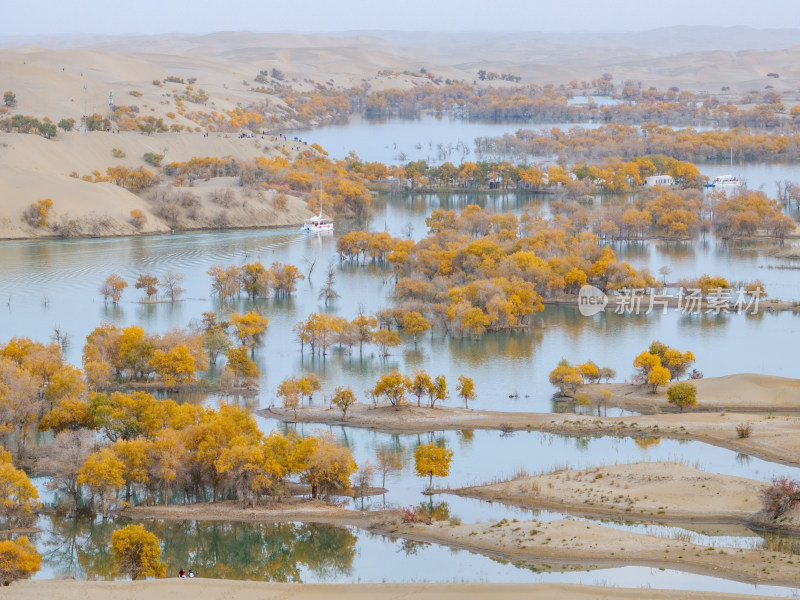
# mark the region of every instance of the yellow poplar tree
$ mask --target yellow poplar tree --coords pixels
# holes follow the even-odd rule
[[[140,525],[129,525],[113,532],[111,548],[114,558],[114,566],[115,572],[129,576],[134,580],[140,576],[149,577],[165,577],[166,567],[160,560],[161,550],[158,537]]]
[[[449,474],[449,469],[451,461],[453,455],[453,451],[443,447],[438,446],[432,442],[417,447],[414,453],[415,465],[415,470],[418,476],[423,477],[429,477],[429,489],[432,485],[432,476],[445,477]]]
[[[41,564],[41,556],[37,553],[35,548],[24,535],[13,541],[9,540],[0,541],[0,581],[4,587],[16,580],[29,577],[40,570]]]
[[[9,452],[1,451],[0,456],[0,504],[0,511],[5,521],[6,530],[17,526],[26,524],[40,506],[37,490],[23,470],[15,468],[11,462]]]
[[[101,514],[104,518],[108,516],[108,512],[115,492],[125,484],[124,474],[124,465],[110,448],[105,448],[87,457],[86,461],[79,471],[77,483],[88,487],[92,497],[92,501],[97,500]]]

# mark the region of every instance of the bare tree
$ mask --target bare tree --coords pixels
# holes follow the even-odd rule
[[[172,302],[177,301],[186,291],[181,285],[185,279],[185,275],[174,271],[168,271],[162,278],[160,285],[162,288],[165,296]]]
[[[340,296],[338,292],[335,291],[334,287],[336,279],[336,270],[333,261],[331,261],[328,266],[326,281],[318,296],[320,300],[324,300],[326,307],[329,302],[334,300]]]
[[[69,334],[61,330],[60,326],[56,325],[54,328],[53,333],[51,337],[52,341],[58,344],[63,352],[67,345],[69,344],[70,338]]]
[[[311,280],[310,279],[312,273],[317,259],[315,256],[312,260],[306,257],[303,258],[304,262],[308,265],[307,279]]]
[[[68,430],[60,432],[55,438],[47,456],[39,461],[37,468],[42,472],[50,474],[53,478],[46,484],[49,489],[62,493],[65,497],[69,498],[71,510],[77,509],[79,500],[79,487],[77,483],[78,471],[83,465],[87,457],[93,452],[96,442],[94,433],[85,429],[79,430]]]
[[[667,277],[672,273],[672,269],[668,266],[663,266],[657,271],[662,275],[663,279],[663,285],[665,285],[666,287],[667,281]]]

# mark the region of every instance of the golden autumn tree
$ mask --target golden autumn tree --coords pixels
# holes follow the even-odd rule
[[[330,402],[341,410],[345,419],[347,411],[356,401],[355,395],[349,386],[345,387],[341,386],[335,389],[333,398]]]
[[[293,410],[294,418],[296,419],[298,404],[299,406],[300,389],[297,380],[294,378],[288,378],[280,383],[277,390],[277,396],[282,399],[282,404],[284,408],[291,409]]]
[[[560,395],[565,396],[574,392],[584,381],[578,369],[570,364],[567,360],[562,358],[562,359],[554,370],[550,372],[549,377],[550,383],[559,388]]]
[[[666,385],[670,379],[670,374],[668,369],[660,365],[654,366],[648,375],[647,382],[651,387],[651,392],[655,393],[660,385]]]
[[[446,477],[449,473],[450,464],[453,456],[453,451],[432,442],[417,446],[414,453],[415,467],[415,472],[419,477],[429,477],[429,490],[432,485],[432,480],[433,476],[442,477]]]
[[[305,467],[300,477],[301,481],[311,486],[312,499],[322,496],[328,497],[338,492],[343,493],[349,491],[351,487],[350,477],[357,470],[357,465],[349,448],[338,445],[332,434],[326,432],[313,438],[312,450],[305,462]]]
[[[426,371],[422,370],[414,370],[409,390],[413,395],[417,397],[419,407],[421,404],[421,397],[425,395],[431,396],[435,394],[435,385],[433,381]]]
[[[377,381],[371,393],[377,397],[383,396],[396,410],[406,402],[406,394],[411,384],[411,380],[396,369],[391,372],[382,374]]]
[[[107,518],[116,493],[125,483],[124,474],[124,465],[110,448],[105,448],[87,457],[86,461],[79,471],[77,483],[81,485],[86,485],[90,492],[92,506],[96,505],[103,518]]]
[[[126,281],[116,274],[111,274],[105,281],[100,288],[100,293],[106,302],[111,299],[114,304],[117,304],[121,299],[123,291],[128,285]]]
[[[473,380],[471,378],[461,375],[458,379],[458,383],[456,390],[460,398],[464,400],[465,404],[465,408],[468,408],[468,402],[476,398],[475,388]]]
[[[13,540],[6,540],[0,541],[0,580],[3,586],[7,586],[14,581],[29,577],[41,569],[41,557],[36,551],[35,547],[26,536],[21,536]]]
[[[35,515],[35,511],[41,506],[38,500],[38,492],[24,471],[13,466],[9,453],[0,449],[0,512],[5,522],[5,528],[9,530],[13,528],[25,525],[31,522]]]
[[[135,581],[139,576],[149,577],[165,577],[166,567],[160,560],[161,550],[158,538],[141,525],[132,524],[114,531],[111,537],[111,549],[114,559],[114,569],[117,573],[128,576]]]
[[[398,346],[401,342],[399,335],[396,331],[384,328],[379,328],[372,336],[372,340],[375,345],[378,346],[380,355],[384,357],[389,355],[389,348]]]
[[[189,384],[194,382],[197,369],[195,357],[186,344],[180,344],[165,351],[155,350],[150,360],[149,365],[164,385],[171,388]]]
[[[224,371],[232,376],[234,383],[237,383],[243,380],[255,379],[261,374],[255,362],[249,357],[246,346],[229,348],[225,354],[227,361]]]
[[[431,324],[423,315],[415,311],[409,311],[404,313],[400,320],[400,326],[406,334],[413,336],[416,345],[417,336],[431,330]]]
[[[378,326],[378,321],[374,316],[359,314],[351,322],[355,329],[356,333],[356,338],[359,344],[359,350],[361,356],[363,353],[363,345],[372,341],[374,332]]]
[[[147,301],[151,301],[154,296],[158,293],[159,282],[157,277],[147,274],[140,274],[134,286],[137,289],[143,290],[146,297]]]
[[[236,312],[231,315],[230,320],[231,326],[235,328],[235,333],[242,345],[248,347],[251,352],[251,356],[254,355],[256,345],[260,344],[269,322],[267,318],[262,316],[254,310],[242,315]]]

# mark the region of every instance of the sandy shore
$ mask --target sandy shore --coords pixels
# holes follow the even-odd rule
[[[777,412],[800,411],[800,379],[796,379],[752,373],[744,373],[690,380],[696,386],[698,406],[690,411],[716,411],[727,410],[741,412]],[[599,389],[608,389],[613,395],[608,405],[631,409],[658,412],[673,412],[677,409],[668,403],[666,387],[662,387],[655,393],[651,393],[648,386],[628,383],[588,384],[582,391],[588,392],[591,397]]]
[[[489,598],[501,600],[549,600],[553,598],[564,600],[622,600],[642,598],[642,590],[638,588],[615,588],[569,584],[408,583],[354,584],[290,584],[208,579],[201,578],[187,579],[107,582],[103,581],[71,581],[55,580],[18,582],[3,590],[3,597],[12,600],[40,600],[44,598],[57,598],[61,600],[106,600],[111,597],[117,600],[139,600],[144,597],[153,600],[181,598],[190,592],[192,597],[204,600],[395,600],[399,598],[419,600],[483,600]],[[686,599],[709,600],[736,598],[743,600],[762,598],[766,596],[720,594],[707,592],[691,592],[647,589],[647,597],[654,600],[682,600]]]
[[[214,503],[203,503],[180,505],[137,506],[122,510],[119,514],[126,517],[140,519],[215,521],[263,522],[288,522],[292,521],[338,525],[354,525],[367,528],[374,524],[397,518],[397,513],[393,511],[356,511],[346,509],[317,500],[295,499],[272,505],[244,508],[240,502],[227,501]]]
[[[565,564],[587,569],[632,565],[677,569],[683,571],[726,578],[749,583],[794,586],[798,584],[797,556],[770,551],[722,549],[709,548],[682,541],[629,532],[583,521],[560,520],[544,523],[535,521],[523,522],[474,523],[452,526],[444,522],[435,522],[429,525],[422,524],[400,525],[385,532],[391,535],[417,541],[431,541],[457,548],[467,549],[502,558],[547,564],[551,570],[557,570],[553,563]]]
[[[443,490],[447,493],[508,503],[538,509],[547,509],[587,516],[663,522],[733,524],[751,524],[758,521],[761,526],[759,493],[767,486],[763,482],[744,478],[710,473],[675,462],[650,462],[595,467],[583,470],[565,469],[542,475],[522,477],[505,482],[464,488]],[[790,514],[782,523],[784,529],[798,530],[797,514]]]
[[[342,419],[341,411],[320,407],[309,407],[298,410],[296,420],[292,412],[277,408],[259,410],[258,415],[290,422],[294,421],[343,425],[393,432],[413,433],[441,430],[472,429],[486,429],[512,431],[539,431],[568,435],[604,435],[695,440],[723,447],[757,457],[792,465],[800,465],[800,421],[797,417],[781,415],[775,416],[729,412],[674,413],[623,417],[600,417],[569,414],[484,411],[442,406],[433,409],[422,407],[404,406],[397,410],[389,406],[358,404],[350,408],[346,419]],[[751,423],[752,433],[749,438],[739,438],[735,427],[744,423]]]

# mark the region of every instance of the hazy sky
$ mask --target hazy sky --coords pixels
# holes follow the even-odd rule
[[[318,32],[369,29],[425,31],[630,31],[677,25],[753,26],[757,28],[800,27],[800,7],[797,0],[421,0],[223,0],[218,2],[178,0],[135,0],[123,3],[94,0],[0,0],[0,36],[81,33],[109,34],[183,32],[191,33],[229,30]]]

